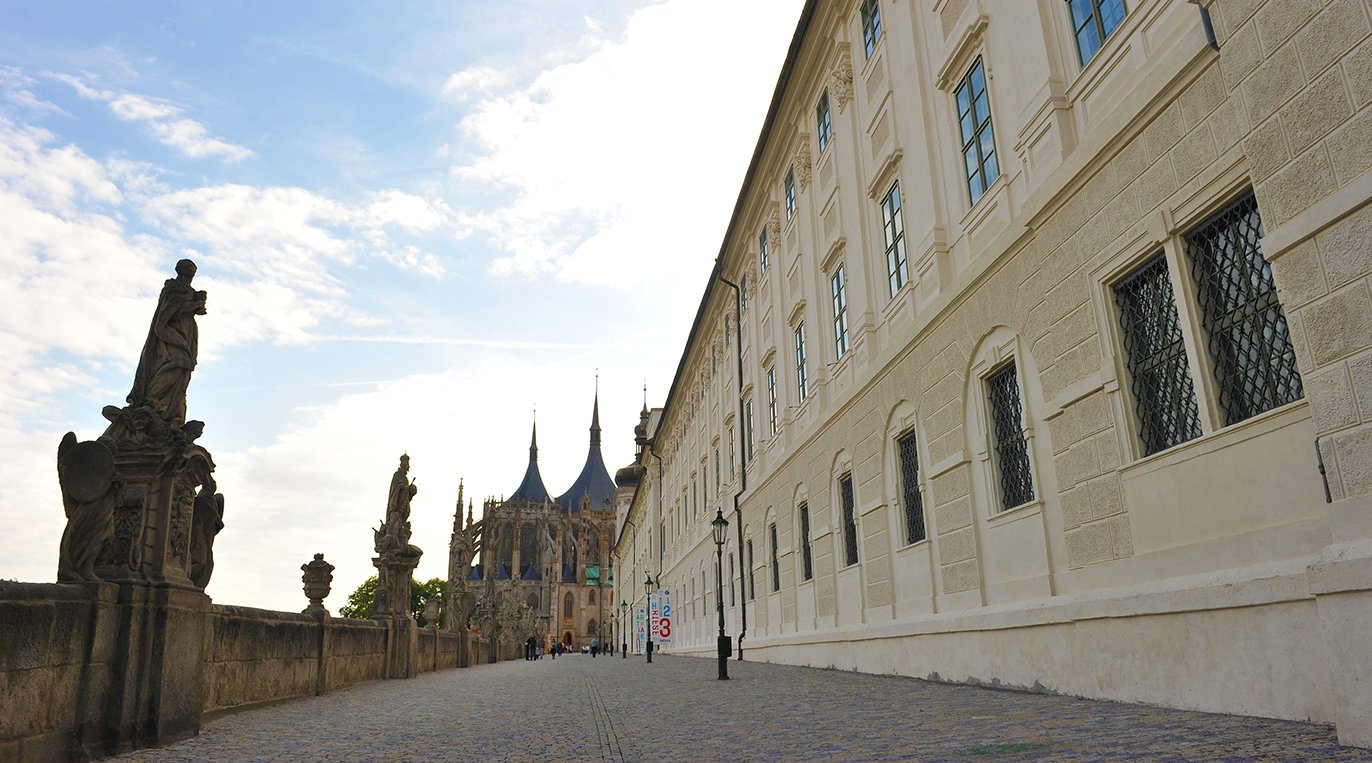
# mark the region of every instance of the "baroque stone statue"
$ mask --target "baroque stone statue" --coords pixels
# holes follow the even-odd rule
[[[195,498],[191,530],[191,560],[189,577],[196,586],[203,589],[208,585],[214,568],[213,552],[212,548],[215,537],[224,526],[223,519],[225,499],[223,495],[216,492],[217,484],[212,478],[206,477],[204,483]]]
[[[408,606],[412,573],[423,553],[421,549],[409,543],[412,528],[409,521],[411,500],[417,492],[417,487],[408,476],[410,458],[402,454],[390,484],[385,518],[381,526],[374,530],[375,556],[372,561],[378,572],[378,584],[373,607],[374,616],[387,615],[402,618],[411,618]]]
[[[165,281],[149,330],[127,401],[134,408],[149,407],[172,426],[179,427],[186,421],[186,395],[192,372],[197,364],[198,346],[198,328],[195,317],[206,313],[206,292],[196,290],[190,285],[197,268],[190,259],[182,259],[175,265],[176,277]]]
[[[59,444],[57,470],[67,523],[59,548],[58,582],[79,582],[100,580],[95,571],[97,558],[105,543],[114,538],[114,504],[119,482],[112,451],[102,443],[94,441],[78,442],[74,432],[68,432]]]

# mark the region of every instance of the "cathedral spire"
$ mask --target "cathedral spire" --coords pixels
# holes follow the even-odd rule
[[[517,490],[507,500],[518,500],[535,503],[541,503],[549,497],[539,472],[537,461],[537,442],[536,419],[532,431],[529,453],[529,460],[525,476]]]
[[[593,406],[593,416],[590,431],[590,445],[598,448],[601,444],[601,429],[599,421],[598,404],[598,375],[597,375],[595,396]]]

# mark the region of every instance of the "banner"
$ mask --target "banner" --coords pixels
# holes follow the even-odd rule
[[[674,614],[671,604],[670,590],[666,589],[661,589],[651,595],[649,599],[650,617],[650,630],[653,643],[658,644],[672,644],[672,639]]]
[[[644,647],[645,640],[647,635],[647,614],[644,607],[635,607],[634,616],[635,651],[641,651]]]

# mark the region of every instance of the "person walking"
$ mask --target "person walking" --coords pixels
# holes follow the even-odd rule
[[[593,637],[591,642],[590,653],[593,658],[596,657],[598,649],[598,638]]]

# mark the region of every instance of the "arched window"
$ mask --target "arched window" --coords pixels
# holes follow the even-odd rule
[[[572,593],[567,593],[564,598],[563,609],[563,617],[569,619],[573,617],[574,597]]]
[[[592,605],[596,604],[596,591],[593,589],[588,592],[588,604]]]
[[[592,619],[588,621],[588,622],[586,631],[588,635],[595,635],[597,632],[597,624],[596,620]]]
[[[537,611],[539,608],[539,601],[538,594],[530,594],[526,601],[527,606],[531,610]]]

